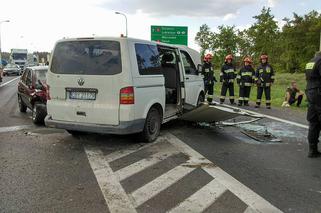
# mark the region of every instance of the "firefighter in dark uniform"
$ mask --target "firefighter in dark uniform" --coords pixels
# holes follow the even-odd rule
[[[307,119],[309,122],[308,140],[309,144],[309,152],[308,157],[313,158],[321,156],[321,154],[318,150],[319,135],[321,128],[321,52],[317,52],[315,56],[306,66],[306,78],[307,82],[306,91],[307,99],[309,104],[308,109],[307,115]]]
[[[272,67],[268,62],[268,55],[264,54],[260,56],[260,61],[261,63],[257,69],[255,75],[255,81],[257,85],[257,99],[255,108],[259,108],[261,104],[263,93],[264,91],[265,95],[266,103],[266,107],[267,109],[271,109],[271,86],[273,82],[274,84],[275,73]]]
[[[237,73],[235,68],[233,64],[232,65],[233,57],[232,55],[227,55],[225,58],[225,64],[222,66],[220,76],[220,82],[222,82],[221,94],[220,99],[220,103],[222,104],[224,103],[227,91],[228,89],[229,91],[229,96],[230,102],[231,104],[235,104],[234,101],[234,81],[236,77]]]
[[[214,82],[216,82],[216,79],[215,79],[213,66],[211,62],[212,58],[212,55],[210,54],[206,54],[204,57],[204,63],[202,67],[202,75],[204,76],[204,80],[205,94],[207,97],[207,101],[210,103],[212,103],[213,99],[214,87]]]
[[[249,99],[250,95],[251,87],[254,82],[255,76],[255,71],[252,66],[252,61],[250,57],[246,57],[244,60],[244,65],[240,70],[237,76],[237,83],[238,83],[240,87],[239,92],[238,106],[242,106],[244,102],[244,106],[249,106]]]

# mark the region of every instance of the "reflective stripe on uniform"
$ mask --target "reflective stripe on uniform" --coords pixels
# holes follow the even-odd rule
[[[271,73],[271,70],[268,66],[266,69],[266,73]]]
[[[247,97],[245,97],[244,100],[248,101],[250,99]]]
[[[264,71],[265,70],[261,69],[260,68],[259,73],[263,73]]]
[[[248,82],[244,83],[244,86],[252,86],[252,84],[250,83],[246,83]]]
[[[261,103],[261,99],[257,99],[256,101],[257,103]]]
[[[305,69],[313,69],[314,68],[315,62],[310,62],[306,64]]]
[[[237,99],[241,101],[245,99],[243,97],[240,97]]]
[[[242,77],[239,75],[238,74],[236,78],[239,79]]]
[[[243,76],[252,76],[252,72],[244,72],[240,74]]]
[[[225,75],[221,72],[220,75],[221,76]]]
[[[234,81],[234,79],[229,79],[228,82],[233,83]]]
[[[210,70],[211,69],[207,68],[206,67],[205,72],[210,72]]]
[[[226,72],[224,73],[234,73],[235,72],[234,69],[229,69],[224,71]]]
[[[220,96],[220,99],[225,99],[227,97],[225,96]]]
[[[271,103],[271,100],[266,100],[266,103]]]
[[[213,98],[213,95],[207,95],[207,98]]]
[[[271,79],[275,79],[275,78],[274,74],[272,77],[271,75]]]
[[[229,99],[234,99],[236,97],[234,96],[229,96]]]

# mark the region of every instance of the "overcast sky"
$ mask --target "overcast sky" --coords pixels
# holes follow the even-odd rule
[[[0,6],[1,10],[0,15],[0,21],[9,19],[11,23],[5,23],[1,24],[1,31],[2,51],[8,51],[12,48],[26,48],[30,51],[51,51],[54,45],[55,41],[64,37],[79,37],[96,35],[99,36],[118,36],[125,31],[125,22],[123,17],[115,14],[115,11],[120,11],[126,13],[128,17],[128,25],[129,37],[145,39],[150,40],[150,25],[163,25],[188,26],[189,32],[189,46],[195,49],[199,49],[194,40],[196,34],[201,24],[206,23],[214,30],[218,25],[234,25],[241,29],[249,27],[254,21],[253,16],[258,14],[264,5],[272,8],[272,11],[281,26],[283,17],[292,17],[292,13],[295,12],[302,15],[314,9],[321,12],[321,5],[320,0],[199,0],[201,1],[192,0],[79,0],[0,0]]]

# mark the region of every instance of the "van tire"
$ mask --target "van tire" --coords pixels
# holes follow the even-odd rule
[[[35,103],[33,107],[32,114],[32,120],[34,124],[44,124],[44,120],[46,116],[46,112],[45,112],[39,108],[37,103]]]
[[[203,94],[201,93],[198,98],[197,102],[197,106],[203,105],[202,104],[205,100],[205,98]]]
[[[156,140],[160,133],[161,123],[161,117],[160,113],[157,108],[152,107],[149,111],[146,118],[144,128],[142,133],[141,134],[141,138],[143,141],[148,143]]]
[[[25,113],[27,109],[27,106],[24,104],[20,95],[18,95],[18,101],[19,111]]]

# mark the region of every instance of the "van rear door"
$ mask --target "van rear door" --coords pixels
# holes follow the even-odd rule
[[[119,41],[105,40],[94,40],[69,40],[57,43],[53,53],[50,69],[48,76],[48,83],[50,87],[50,93],[51,99],[48,103],[48,111],[54,120],[61,120],[65,121],[115,125],[119,125],[119,92],[123,82],[126,77],[122,76],[121,46]]]

